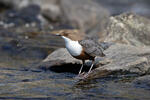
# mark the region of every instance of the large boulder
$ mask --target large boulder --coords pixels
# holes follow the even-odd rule
[[[105,41],[108,42],[116,42],[125,44],[129,44],[135,46],[150,46],[150,38],[149,40],[150,34],[150,20],[144,17],[134,14],[129,13],[125,13],[114,17],[110,17],[110,21],[106,30],[105,31]]]
[[[99,78],[100,77],[106,76],[112,74],[118,73],[122,74],[135,73],[133,74],[141,75],[149,73],[150,65],[150,49],[148,48],[141,48],[127,45],[117,44],[116,44],[111,46],[105,51],[104,52],[106,55],[107,56],[103,58],[97,57],[96,60],[95,69],[88,75],[87,79]],[[82,65],[77,65],[82,63],[81,62],[81,61],[76,59],[71,56],[70,55],[66,49],[58,49],[48,56],[41,64],[41,66],[45,66],[44,64],[46,64],[46,65],[47,68],[56,67],[56,69],[60,68],[64,65],[65,65],[69,64],[68,68],[71,67],[72,69],[70,70],[73,70]],[[90,67],[91,62],[87,62],[86,67]],[[48,64],[45,63],[51,62]],[[76,66],[73,65],[77,64],[76,65]],[[75,67],[72,67],[73,66]]]
[[[94,1],[90,0],[61,0],[60,3],[60,7],[62,10],[63,14],[62,18],[68,23],[69,23],[76,28],[78,28],[82,30],[84,32],[88,33],[90,37],[98,37],[98,34],[96,33],[102,34],[99,32],[102,32],[108,21],[109,15],[109,11],[108,13],[107,9],[103,8],[102,6],[98,4]]]

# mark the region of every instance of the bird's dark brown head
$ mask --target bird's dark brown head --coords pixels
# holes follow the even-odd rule
[[[51,33],[58,36],[64,36],[71,39],[72,40],[77,41],[78,40],[82,40],[84,36],[84,34],[83,33],[76,29],[66,29],[64,30],[60,30],[52,31]]]

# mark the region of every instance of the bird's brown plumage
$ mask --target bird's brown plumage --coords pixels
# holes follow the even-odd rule
[[[76,41],[81,40],[84,38],[84,33],[76,29],[65,29],[63,30],[58,30],[51,32],[53,34],[67,37],[72,40]]]

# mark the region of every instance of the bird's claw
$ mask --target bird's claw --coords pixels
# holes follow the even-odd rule
[[[77,79],[83,79],[85,74],[85,72],[83,72],[79,74],[74,78]]]
[[[89,73],[86,73],[84,72],[80,74],[75,77],[75,79],[83,79],[87,78]]]

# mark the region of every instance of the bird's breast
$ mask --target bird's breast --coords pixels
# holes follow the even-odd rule
[[[71,41],[68,43],[66,43],[66,47],[69,52],[72,56],[79,56],[81,53],[83,48],[82,47],[78,42],[79,41]]]

